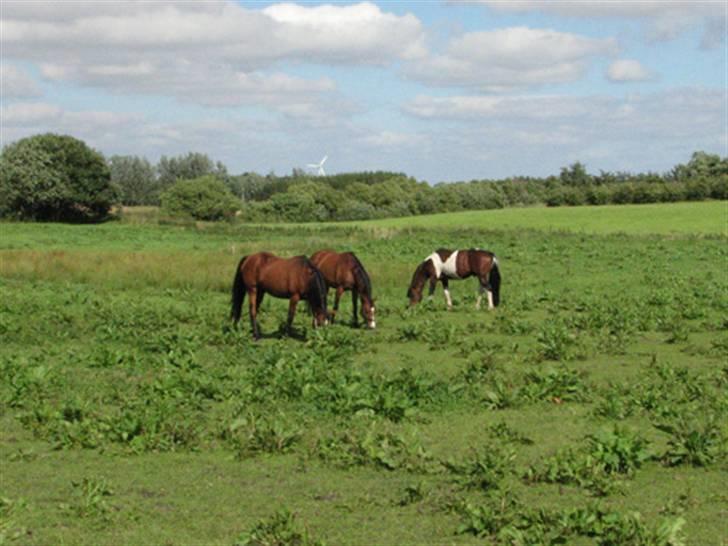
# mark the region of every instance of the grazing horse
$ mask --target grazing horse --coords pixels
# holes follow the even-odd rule
[[[496,256],[491,252],[478,249],[458,250],[438,249],[421,263],[414,272],[407,294],[411,306],[421,301],[424,286],[429,278],[429,296],[433,294],[438,280],[442,282],[447,303],[448,309],[452,309],[452,302],[449,290],[449,280],[461,279],[477,275],[480,285],[480,289],[475,308],[480,308],[483,291],[487,291],[489,310],[499,305],[501,277]]]
[[[358,323],[357,310],[357,297],[361,298],[361,313],[368,327],[374,329],[376,325],[375,318],[375,308],[371,293],[371,284],[368,274],[355,254],[350,252],[340,253],[330,250],[320,250],[311,256],[311,261],[321,272],[326,282],[327,286],[336,288],[335,301],[332,316],[332,322],[338,309],[341,296],[347,290],[351,290],[352,294],[353,314],[353,322],[356,327]]]
[[[236,268],[232,291],[231,318],[236,326],[240,319],[242,307],[246,292],[249,297],[249,313],[254,339],[260,339],[260,331],[257,320],[257,313],[266,293],[279,298],[286,298],[290,300],[288,314],[287,329],[291,330],[297,304],[302,299],[308,301],[313,317],[313,326],[317,327],[326,323],[328,318],[326,304],[326,284],[320,272],[304,255],[287,259],[281,258],[267,252],[261,252],[242,258]]]

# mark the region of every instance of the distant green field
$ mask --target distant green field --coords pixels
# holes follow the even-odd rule
[[[404,228],[415,227],[439,227],[493,229],[522,228],[579,231],[595,233],[668,234],[673,233],[728,234],[728,201],[707,201],[686,203],[607,206],[510,208],[506,209],[438,214],[358,222],[356,225]]]
[[[144,221],[92,225],[0,223],[0,544],[107,544],[111,546],[147,544],[318,544],[317,538],[331,545],[549,544],[659,546],[725,546],[726,471],[728,467],[728,289],[725,202],[649,206],[515,209],[341,224],[272,225],[216,224],[158,225],[148,209]],[[252,343],[247,320],[235,331],[229,324],[230,287],[239,257],[263,249],[283,255],[309,254],[324,247],[355,251],[371,276],[377,311],[376,331],[351,327],[351,298],[344,297],[336,325],[314,331],[305,305],[300,304],[292,337],[283,334],[288,302],[267,297],[260,310],[263,341]],[[405,293],[415,266],[436,247],[466,248],[485,245],[499,255],[503,277],[501,307],[475,311],[476,280],[450,283],[455,309],[447,311],[440,286],[433,299],[407,309]]]

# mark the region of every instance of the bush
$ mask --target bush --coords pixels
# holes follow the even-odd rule
[[[212,176],[204,176],[196,179],[179,181],[161,194],[161,205],[164,212],[176,216],[189,216],[198,220],[214,221],[232,217],[240,207],[240,203],[223,182]]]
[[[117,197],[117,192],[112,184],[109,169],[102,155],[88,147],[84,142],[69,136],[48,133],[25,138],[4,148],[0,160],[0,214],[26,220],[81,222],[91,222],[105,219]]]

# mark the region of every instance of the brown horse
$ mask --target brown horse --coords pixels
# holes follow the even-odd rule
[[[452,302],[449,291],[449,280],[466,278],[472,276],[477,276],[480,284],[480,289],[475,308],[480,308],[483,291],[488,291],[489,310],[499,305],[501,277],[496,256],[491,252],[477,249],[459,250],[438,249],[421,263],[414,272],[407,294],[411,306],[422,300],[424,284],[429,280],[429,296],[433,295],[438,279],[443,285],[448,308],[452,309]]]
[[[246,292],[249,296],[249,313],[254,339],[260,339],[260,332],[257,320],[257,313],[266,293],[279,298],[290,299],[287,326],[290,332],[298,302],[303,299],[308,302],[313,315],[313,326],[316,327],[327,323],[326,294],[326,284],[319,270],[304,256],[300,256],[287,259],[281,258],[267,252],[261,252],[242,258],[236,268],[232,291],[231,318],[236,325],[240,321],[242,306]]]
[[[340,253],[330,250],[321,250],[311,255],[311,261],[321,272],[328,286],[336,288],[335,301],[332,316],[332,322],[338,309],[340,299],[344,291],[351,290],[352,294],[353,314],[353,325],[358,326],[357,307],[357,297],[361,299],[361,309],[362,315],[369,328],[375,328],[375,309],[371,291],[371,284],[369,276],[356,255],[350,252]]]

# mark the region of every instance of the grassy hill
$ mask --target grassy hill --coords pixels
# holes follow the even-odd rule
[[[521,228],[578,231],[593,233],[666,234],[675,233],[712,234],[728,234],[728,201],[706,201],[665,204],[591,206],[573,207],[553,207],[512,208],[480,211],[471,211],[345,223],[366,226],[405,228],[423,227],[432,228],[459,228],[498,229]]]

